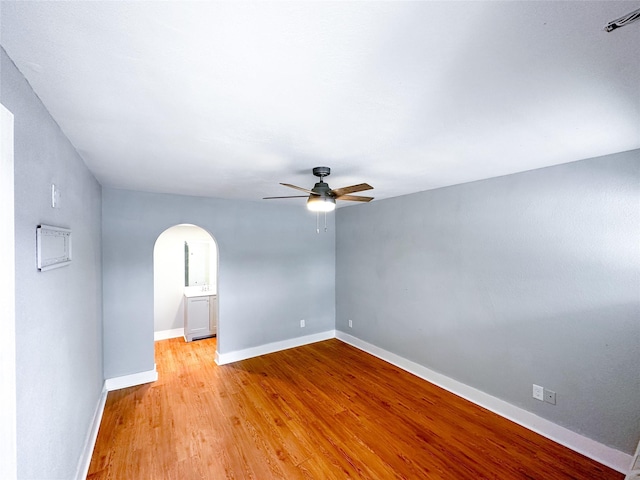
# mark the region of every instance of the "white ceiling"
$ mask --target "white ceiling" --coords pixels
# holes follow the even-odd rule
[[[335,188],[366,181],[376,188],[371,194],[379,199],[613,153],[640,148],[640,21],[606,34],[604,24],[639,7],[640,1],[426,2],[3,2],[0,42],[103,186],[148,191],[255,200],[264,196],[298,194],[277,182],[291,183],[310,188],[317,179],[309,171],[316,165],[332,166],[331,186]]]

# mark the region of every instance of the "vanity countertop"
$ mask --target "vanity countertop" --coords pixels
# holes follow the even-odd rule
[[[216,296],[217,294],[215,290],[211,289],[205,290],[200,286],[195,286],[193,287],[185,287],[184,292],[184,296],[188,298],[196,297],[209,296]]]

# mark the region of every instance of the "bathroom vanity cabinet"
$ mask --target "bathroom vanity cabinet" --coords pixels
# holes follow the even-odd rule
[[[184,335],[185,341],[189,342],[193,340],[213,336],[217,334],[217,295],[212,295],[211,292],[202,292],[201,294],[191,295],[185,294],[184,309]]]

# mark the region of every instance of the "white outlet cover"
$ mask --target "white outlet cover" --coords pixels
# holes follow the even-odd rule
[[[305,321],[303,318],[300,322],[300,326],[301,328],[305,327]]]
[[[533,398],[543,401],[544,401],[544,390],[542,386],[539,386],[535,384],[533,384],[533,390],[532,388]]]
[[[348,323],[350,328],[352,328],[352,320],[350,319],[349,318]]]

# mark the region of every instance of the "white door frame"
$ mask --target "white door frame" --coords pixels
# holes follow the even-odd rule
[[[0,339],[0,479],[17,479],[16,397],[16,352],[15,329],[15,220],[14,197],[14,116],[4,105],[0,104],[0,254],[4,256],[0,273],[0,312],[2,312],[2,320]]]

